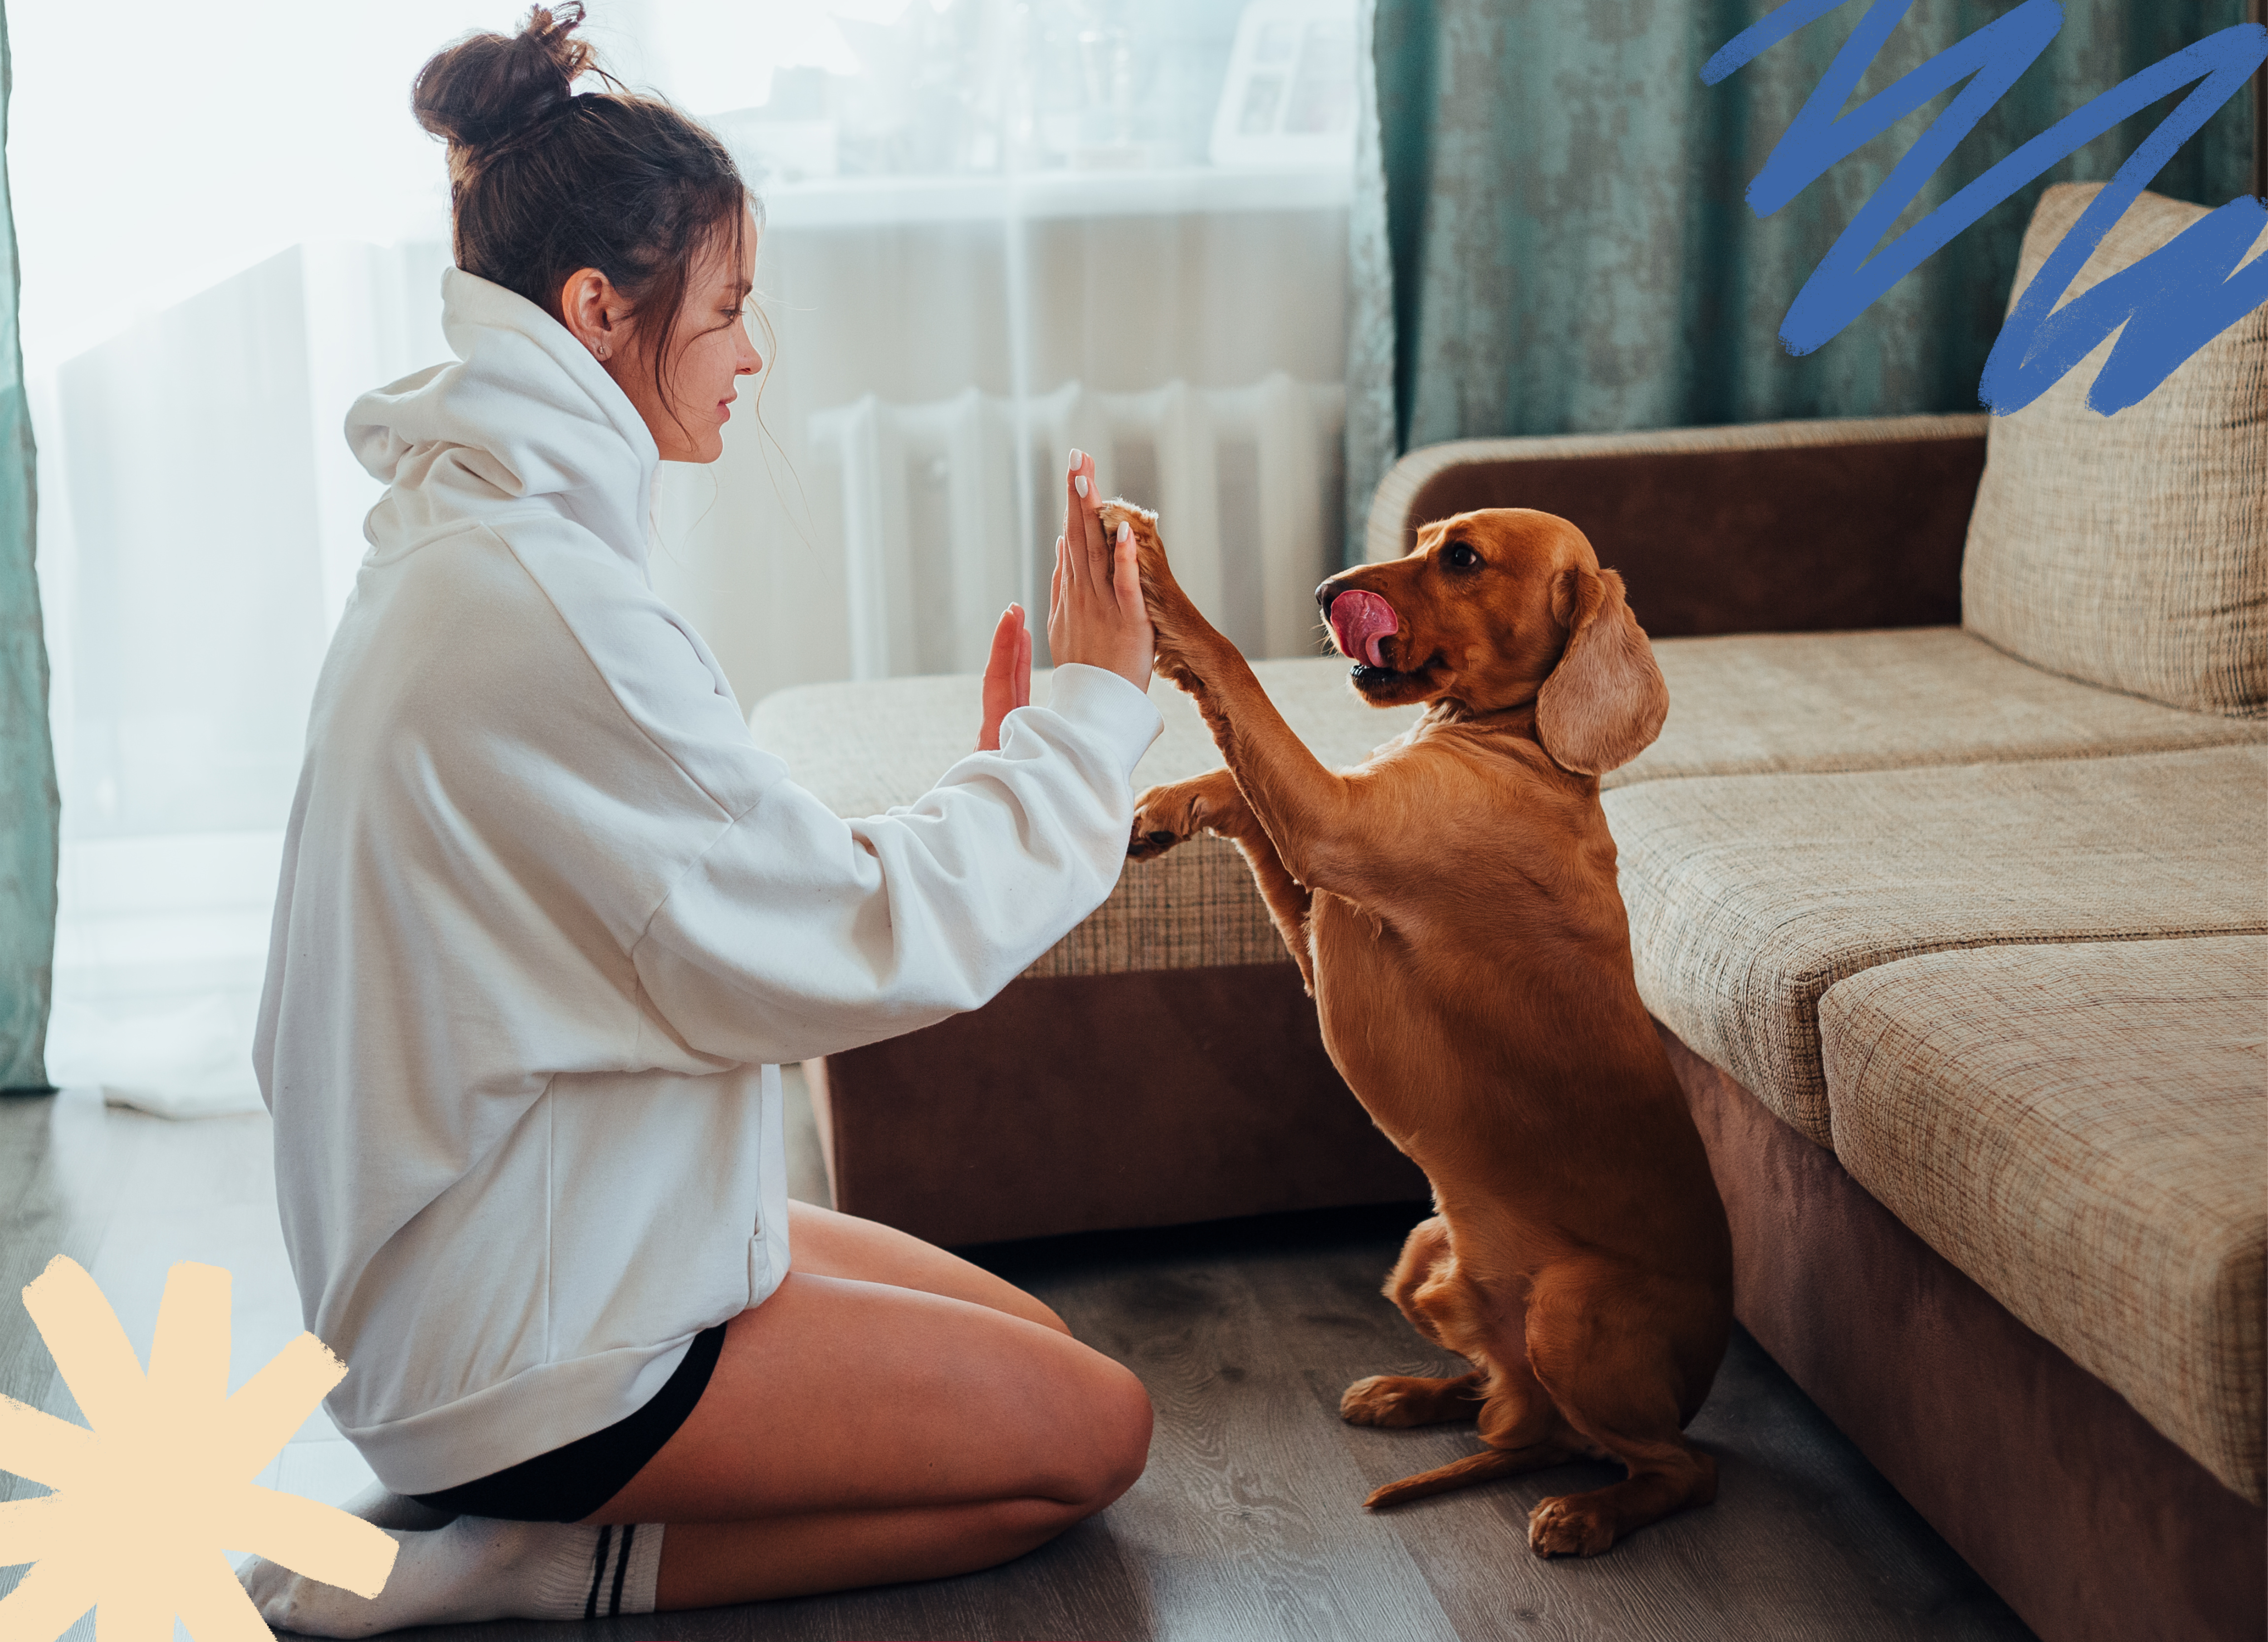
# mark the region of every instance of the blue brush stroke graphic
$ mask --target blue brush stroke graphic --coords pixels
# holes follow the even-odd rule
[[[1829,341],[1899,280],[1984,214],[2086,143],[2176,91],[2195,85],[2122,165],[2050,255],[2010,312],[1984,368],[1979,400],[2001,415],[2026,407],[2123,325],[2117,344],[2089,391],[2088,405],[2106,416],[2139,401],[2220,332],[2268,299],[2268,254],[2238,266],[2268,221],[2268,206],[2248,195],[2230,201],[2169,243],[2058,311],[2053,305],[2121,215],[2180,147],[2268,60],[2268,29],[2253,23],[2224,29],[2128,78],[2012,152],[1884,246],[1880,242],[1947,157],[2061,31],[2065,14],[2056,0],[2027,0],[1846,113],[1842,113],[1868,67],[1911,7],[1914,0],[1874,0],[1751,185],[1747,198],[1759,218],[1776,212],[1836,164],[1947,90],[1968,82],[1895,167],[1821,261],[1788,309],[1779,336],[1791,355],[1806,355]],[[1849,0],[1790,0],[1727,43],[1702,70],[1710,85]]]

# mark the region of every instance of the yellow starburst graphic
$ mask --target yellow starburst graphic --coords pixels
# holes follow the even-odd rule
[[[35,1565],[0,1605],[0,1639],[51,1642],[92,1606],[101,1642],[169,1642],[177,1614],[198,1642],[266,1642],[270,1634],[232,1571],[223,1547],[252,1551],[314,1580],[375,1597],[390,1574],[398,1546],[383,1530],[334,1508],[255,1484],[254,1478],[347,1369],[313,1334],[302,1333],[229,1396],[231,1273],[219,1267],[182,1262],[168,1272],[146,1376],[114,1310],[87,1272],[61,1256],[23,1291],[24,1301],[89,1425],[82,1427],[0,1396],[0,1468],[51,1488],[50,1494],[0,1505],[0,1565]]]

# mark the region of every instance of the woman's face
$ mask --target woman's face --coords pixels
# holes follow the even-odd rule
[[[763,363],[745,324],[757,248],[757,231],[752,220],[744,228],[739,256],[728,241],[714,244],[695,266],[670,344],[674,356],[664,363],[658,390],[652,348],[660,328],[630,322],[627,346],[610,349],[601,362],[639,412],[665,460],[703,464],[715,461],[723,452],[723,424],[729,419],[739,378],[759,372]]]

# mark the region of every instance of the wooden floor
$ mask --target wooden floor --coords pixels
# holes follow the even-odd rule
[[[573,1626],[518,1624],[435,1629],[434,1642],[534,1642],[587,1631],[594,1642],[915,1642],[917,1638],[1170,1638],[1176,1642],[1330,1638],[1377,1642],[1496,1638],[2021,1638],[2030,1634],[1742,1333],[1692,1430],[1721,1464],[1719,1502],[1646,1530],[1594,1561],[1541,1563],[1525,1548],[1525,1514],[1537,1499],[1618,1476],[1607,1466],[1572,1466],[1368,1515],[1358,1503],[1368,1488],[1473,1449],[1469,1426],[1387,1433],[1346,1426],[1335,1414],[1340,1389],[1367,1372],[1448,1372],[1377,1292],[1415,1206],[998,1247],[981,1257],[1057,1308],[1080,1337],[1131,1367],[1152,1391],[1159,1423],[1147,1474],[1112,1510],[1016,1565],[957,1580],[755,1607]],[[17,1294],[55,1253],[68,1253],[93,1272],[145,1353],[167,1265],[209,1260],[235,1273],[234,1385],[299,1330],[298,1308],[276,1222],[269,1126],[264,1116],[175,1124],[104,1107],[90,1090],[0,1103],[0,1393],[77,1417]],[[263,1481],[319,1499],[342,1500],[368,1480],[367,1467],[319,1414],[294,1438]],[[799,1101],[792,1176],[798,1195],[824,1201],[806,1107]],[[38,1492],[0,1473],[0,1499]],[[0,1594],[20,1575],[0,1570]]]

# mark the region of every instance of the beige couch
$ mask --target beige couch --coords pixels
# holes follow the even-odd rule
[[[1626,577],[1671,689],[1671,716],[1655,746],[1605,782],[1639,983],[1693,1103],[1733,1221],[1742,1322],[2036,1629],[2049,1638],[2257,1635],[2268,1599],[2262,1415],[2268,1135],[2268,310],[2227,334],[2143,404],[2107,422],[2082,407],[2085,369],[2015,418],[1927,417],[1445,445],[1406,458],[1379,493],[1372,556],[1398,553],[1418,524],[1469,505],[1538,505],[1573,518]],[[1331,1074],[1293,972],[1234,853],[1210,841],[1130,870],[1107,905],[987,1009],[816,1068],[839,1205],[952,1242],[1417,1196],[1424,1189]],[[975,690],[965,678],[821,687],[771,697],[753,715],[759,737],[845,814],[908,800],[967,746]],[[1328,760],[1352,762],[1400,726],[1352,700],[1335,660],[1263,663],[1260,675],[1298,730]],[[2198,213],[2146,195],[2080,277],[2084,285],[2164,241]],[[1137,780],[1167,780],[1217,763],[1195,714],[1160,685],[1169,728]],[[2092,194],[2051,190],[2025,242],[2028,273]]]

